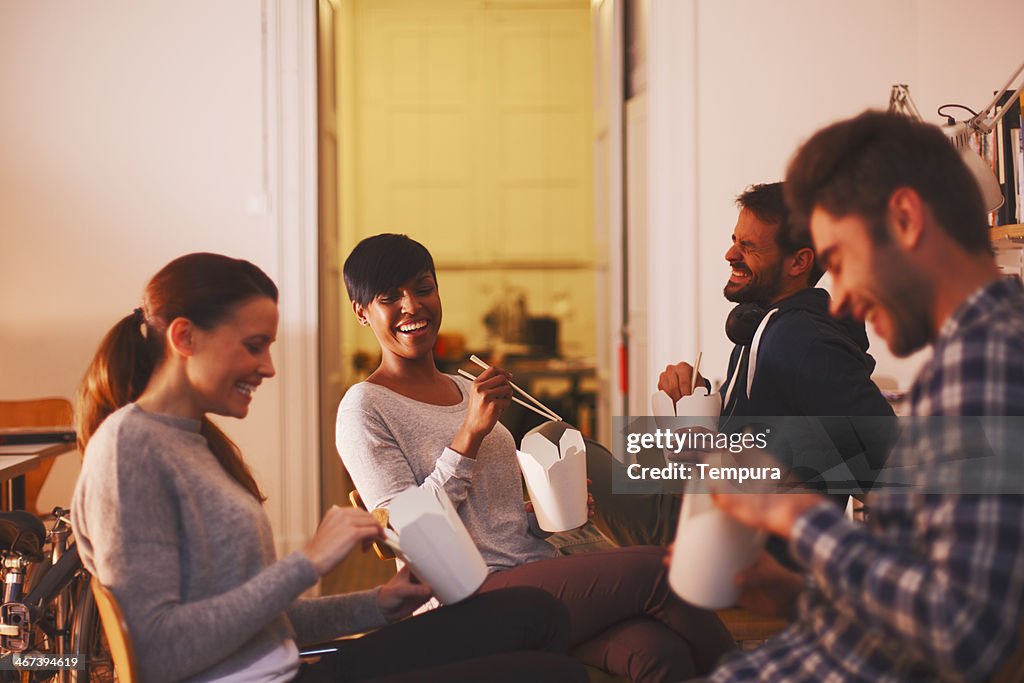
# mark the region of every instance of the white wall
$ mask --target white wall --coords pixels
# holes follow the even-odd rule
[[[282,288],[282,321],[276,353],[279,376],[260,390],[248,420],[224,424],[252,464],[270,499],[268,508],[284,549],[296,546],[312,528],[316,503],[316,415],[315,4],[275,0],[184,0],[132,1],[44,0],[0,3],[0,284],[0,398],[72,394],[103,333],[138,304],[145,280],[171,258],[190,251],[210,250],[250,259],[268,271]]]
[[[705,353],[701,368],[717,379],[724,376],[730,345],[724,342],[724,320],[731,306],[720,294],[728,274],[723,256],[737,215],[732,201],[748,184],[782,179],[789,156],[802,141],[823,125],[856,114],[866,108],[886,108],[892,83],[907,83],[925,119],[940,122],[933,112],[940,103],[953,100],[980,109],[1024,58],[1018,30],[1024,25],[1024,3],[1007,0],[988,0],[972,4],[969,12],[951,0],[863,0],[845,3],[810,0],[699,0],[683,3],[673,0],[651,0],[648,88],[651,159],[648,233],[657,246],[653,253],[678,253],[678,260],[654,259],[650,262],[649,319],[651,344],[647,387],[632,386],[645,393],[653,389],[659,371],[666,363],[695,358],[698,348]],[[873,339],[871,351],[879,363],[876,374],[893,377],[905,388],[922,358],[900,361],[891,357],[881,340]],[[695,274],[689,271],[694,251],[698,255]],[[680,123],[694,122],[689,130],[672,129]]]

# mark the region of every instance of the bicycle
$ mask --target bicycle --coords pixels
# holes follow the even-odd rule
[[[105,683],[116,678],[89,583],[90,575],[83,567],[72,537],[69,511],[58,507],[53,510],[53,524],[48,532],[38,518],[24,511],[0,512],[0,552],[4,580],[3,601],[0,605],[0,679],[24,682]]]

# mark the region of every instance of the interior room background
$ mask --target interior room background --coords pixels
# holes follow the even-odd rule
[[[355,351],[367,345],[340,327],[346,301],[337,288],[337,265],[358,237],[389,229],[421,236],[439,258],[447,322],[474,348],[496,342],[484,316],[521,290],[531,315],[559,318],[562,354],[594,360],[598,434],[606,436],[610,415],[644,412],[660,367],[704,352],[703,369],[720,380],[727,360],[724,253],[735,218],[734,197],[749,183],[779,179],[795,146],[820,126],[870,107],[886,107],[891,84],[906,82],[927,121],[945,101],[981,108],[1023,57],[1024,4],[1010,0],[982,0],[967,7],[951,0],[861,0],[853,4],[810,0],[650,0],[646,1],[436,0],[414,3],[385,0],[147,0],[0,2],[0,397],[71,396],[103,332],[134,308],[147,277],[168,260],[187,251],[212,250],[250,259],[267,269],[283,289],[276,378],[261,387],[248,420],[227,423],[269,496],[267,507],[283,552],[303,545],[333,494],[320,463],[332,461],[332,401]],[[336,122],[318,130],[317,66],[332,56],[318,47],[318,21],[331,21]],[[320,230],[323,138],[332,138],[336,232]],[[873,339],[879,377],[904,388],[920,360],[896,361]],[[624,329],[628,334],[627,397],[618,370]],[[384,97],[386,86],[412,97],[396,110]],[[350,67],[361,59],[379,70],[352,81]],[[76,454],[70,454],[65,478],[73,482]],[[330,338],[323,317],[339,326]],[[455,50],[456,33],[470,42]]]

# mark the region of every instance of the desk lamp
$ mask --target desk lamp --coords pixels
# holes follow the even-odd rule
[[[947,117],[947,123],[942,129],[956,149],[960,151],[962,158],[981,188],[984,202],[988,211],[994,211],[1003,205],[1004,199],[992,167],[972,149],[970,141],[973,136],[984,136],[989,134],[1010,109],[1009,104],[1003,107],[990,119],[989,115],[1000,99],[1009,89],[1013,82],[1024,70],[1023,62],[984,109],[977,113],[962,105],[944,105],[938,109],[938,113]],[[892,85],[890,97],[889,111],[902,114],[918,120],[923,120],[909,93],[909,87],[904,84]],[[972,117],[964,121],[958,121],[942,112],[947,107],[961,108],[971,113]],[[1024,86],[1023,80],[1008,100],[1011,104],[1020,94]]]

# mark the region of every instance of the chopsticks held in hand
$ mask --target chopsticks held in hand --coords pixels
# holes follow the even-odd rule
[[[549,419],[556,421],[562,421],[562,418],[553,411],[548,408],[542,403],[516,384],[510,381],[510,385],[538,408],[535,412],[543,412],[548,414]],[[474,354],[469,358],[472,362],[485,369],[491,367]]]
[[[541,403],[514,383],[510,381],[510,385],[534,403],[536,406],[525,402],[513,396],[511,398],[512,401],[534,412],[548,420],[557,421],[562,421],[562,418]],[[474,381],[476,377],[470,373],[460,368],[458,372],[461,376]],[[470,358],[473,362],[485,368],[490,367],[474,355]]]
[[[702,352],[699,351],[695,362],[692,371],[690,392],[691,396],[695,391],[699,369],[702,357]]]
[[[561,421],[561,419],[552,413],[545,412],[532,405],[512,396],[510,400],[534,412],[548,420],[557,421]],[[458,372],[463,377],[474,381],[477,377],[459,367]]]

